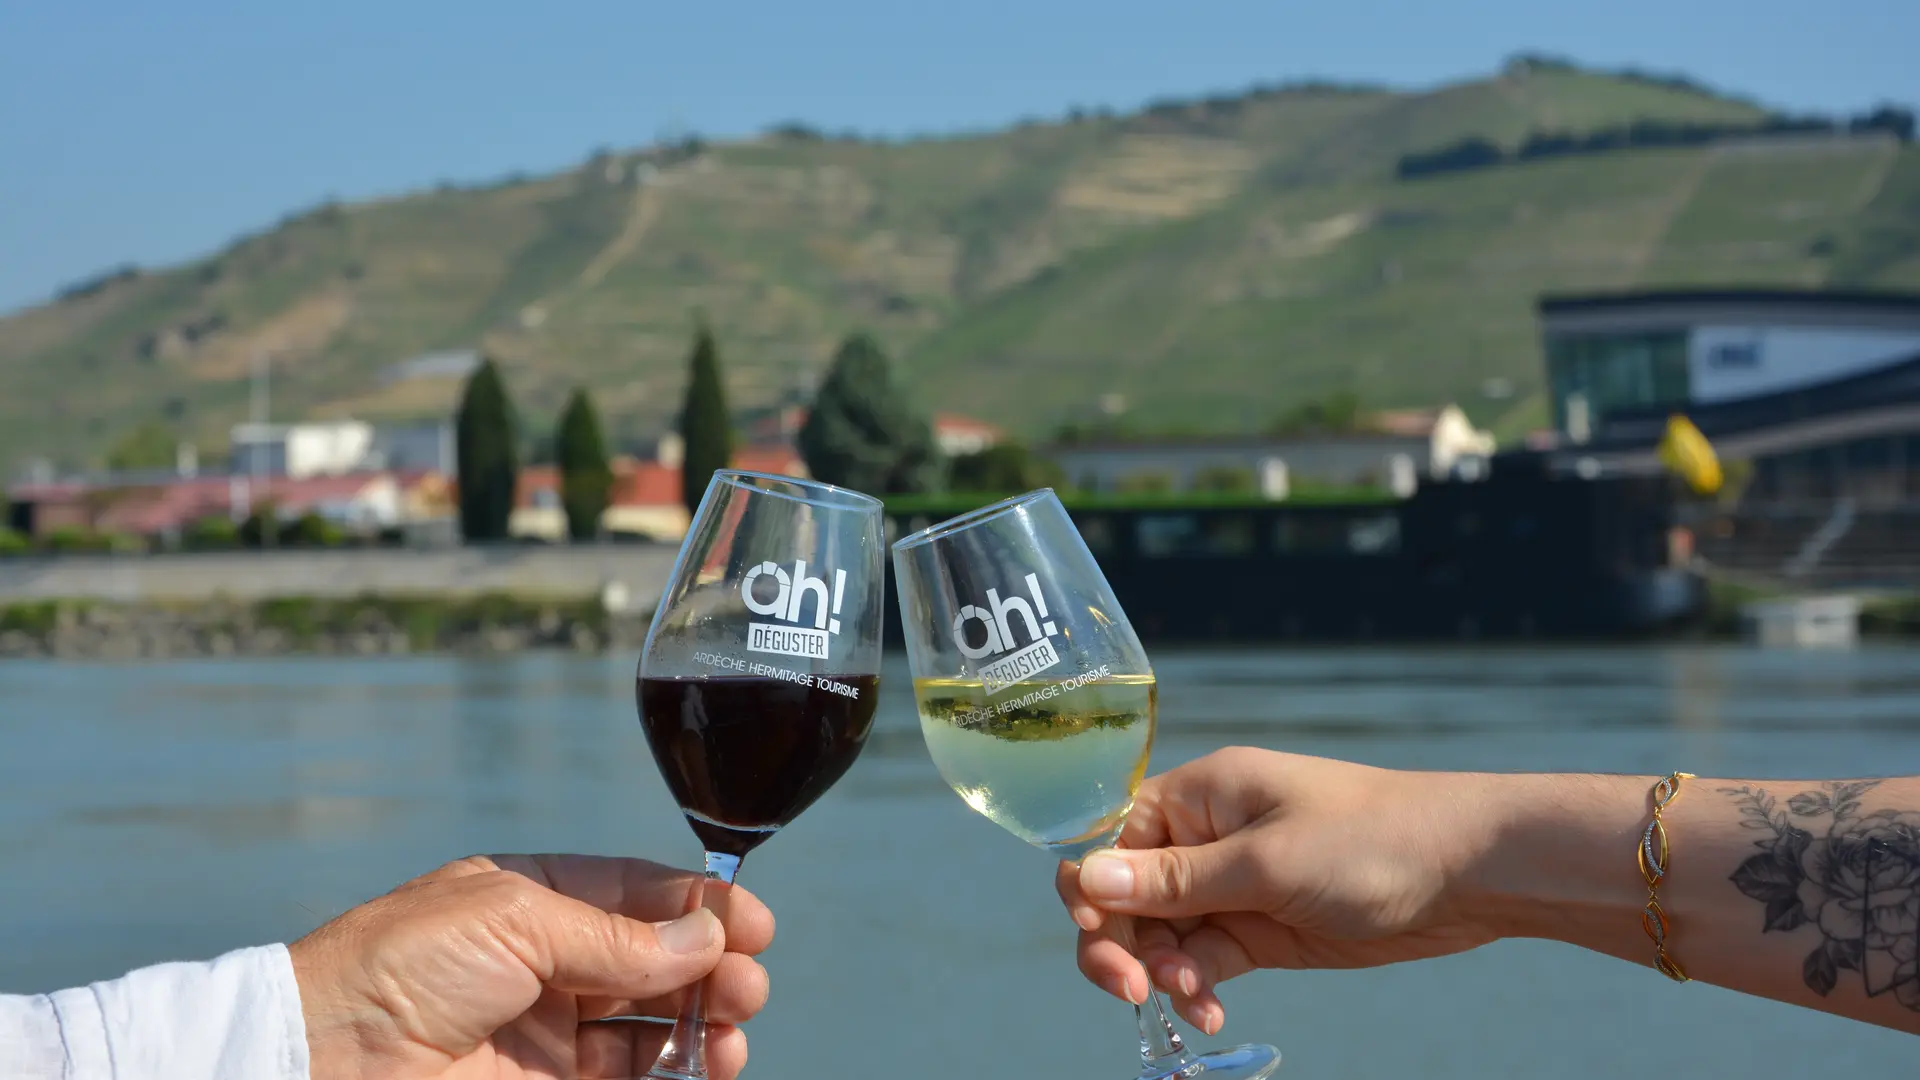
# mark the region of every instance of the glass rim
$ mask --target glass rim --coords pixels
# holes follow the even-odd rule
[[[827,509],[847,509],[870,510],[883,507],[881,500],[862,492],[816,480],[779,474],[736,469],[719,469],[714,472],[712,481],[725,483],[741,490],[778,497]],[[750,480],[766,481],[822,494],[812,496],[746,482]]]
[[[962,531],[1047,498],[1057,498],[1052,487],[1042,487],[1019,495],[1015,495],[947,519],[917,531],[895,542],[891,547],[896,553],[947,538]]]

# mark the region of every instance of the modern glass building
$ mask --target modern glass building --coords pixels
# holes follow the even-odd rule
[[[1852,398],[1889,400],[1871,389],[1891,390],[1902,365],[1920,361],[1920,295],[1908,294],[1751,290],[1650,292],[1543,299],[1539,307],[1555,428],[1572,443],[1632,443],[1645,433],[1647,419],[1685,412],[1704,431],[1713,426],[1722,434],[1844,411]],[[1865,393],[1833,395],[1843,385]]]
[[[1852,520],[1857,510],[1920,514],[1920,294],[1765,291],[1674,291],[1544,299],[1539,305],[1555,425],[1561,441],[1554,469],[1648,474],[1661,469],[1654,450],[1671,414],[1684,414],[1701,430],[1724,461],[1744,463],[1737,492],[1742,513],[1811,515],[1812,521]],[[1920,574],[1920,540],[1908,554]],[[1865,518],[1848,536],[1868,527]]]

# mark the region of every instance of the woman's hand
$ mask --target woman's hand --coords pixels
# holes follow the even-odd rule
[[[747,1060],[746,1040],[735,1026],[758,1012],[768,997],[768,974],[752,957],[771,943],[772,914],[753,895],[735,886],[727,901],[725,923],[691,901],[700,876],[639,860],[553,855],[477,857],[454,862],[338,917],[290,947],[305,1017],[313,1080],[369,1080],[633,1077],[651,1067],[669,1031],[665,1025],[589,1022],[615,1016],[674,1017],[685,989],[708,974],[709,1065],[716,1080],[732,1080]]]
[[[1133,1003],[1146,1000],[1148,974],[1188,1020],[1211,1035],[1225,1022],[1215,986],[1255,968],[1355,968],[1435,956],[1471,949],[1496,937],[1454,888],[1476,858],[1476,846],[1492,830],[1476,778],[1453,774],[1406,773],[1254,749],[1227,749],[1146,780],[1116,850],[1096,852],[1077,865],[1062,863],[1056,885],[1081,932],[1080,967],[1093,983]],[[1136,916],[1136,957],[1111,936],[1113,914]]]

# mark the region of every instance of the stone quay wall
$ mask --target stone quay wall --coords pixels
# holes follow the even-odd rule
[[[385,655],[430,652],[506,653],[543,647],[589,652],[638,647],[673,564],[673,548],[590,544],[576,547],[482,547],[436,550],[345,550],[205,553],[144,556],[76,555],[0,559],[0,658],[148,659],[240,655]]]
[[[498,594],[532,597],[582,598],[606,595],[610,586],[628,610],[649,610],[658,602],[677,551],[667,546],[606,544],[569,546],[500,545],[433,549],[346,549],[224,552],[145,555],[74,554],[0,558],[0,604],[55,600],[103,601],[124,604],[213,600],[252,601],[291,597],[340,598],[367,595],[439,596],[450,597]]]

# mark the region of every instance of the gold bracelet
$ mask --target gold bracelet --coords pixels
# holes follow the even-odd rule
[[[1695,778],[1693,774],[1675,771],[1656,783],[1651,792],[1652,820],[1645,831],[1637,852],[1639,867],[1649,889],[1641,920],[1643,928],[1653,943],[1655,955],[1652,967],[1677,982],[1691,981],[1689,977],[1669,953],[1666,946],[1669,929],[1668,919],[1658,900],[1657,891],[1668,871],[1669,843],[1661,812],[1678,797],[1682,780]]]

